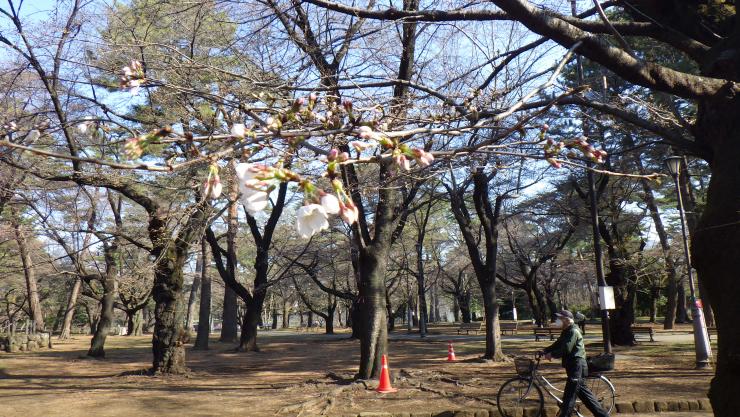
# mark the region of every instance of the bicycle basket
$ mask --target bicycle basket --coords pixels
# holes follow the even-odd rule
[[[532,359],[524,357],[516,357],[514,360],[516,371],[520,376],[527,376],[531,375],[534,367],[534,362]]]
[[[605,353],[597,356],[587,358],[588,369],[589,373],[596,373],[610,371],[614,369],[614,364],[615,356],[612,354]]]

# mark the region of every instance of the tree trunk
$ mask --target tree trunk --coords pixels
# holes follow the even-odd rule
[[[553,294],[549,291],[545,291],[545,301],[549,311],[549,318],[552,319],[556,316],[555,315],[559,310],[554,300],[554,294]]]
[[[278,327],[278,320],[279,314],[276,306],[273,306],[272,309],[272,322],[271,329],[277,329]]]
[[[77,302],[82,284],[82,280],[78,276],[75,280],[69,296],[64,316],[63,323],[59,339],[64,340],[69,339],[71,335],[72,324],[74,317]]]
[[[98,314],[95,308],[91,308],[88,302],[84,303],[84,304],[88,319],[89,327],[90,327],[89,334],[94,335],[96,331],[97,325],[99,318]]]
[[[527,299],[536,325],[539,327],[545,326],[549,322],[545,320],[545,316],[541,309],[534,291],[532,287],[527,287],[529,288],[525,288],[525,294],[527,295]]]
[[[687,305],[686,296],[685,282],[683,278],[678,281],[677,292],[677,304],[676,323],[687,323],[688,321]]]
[[[155,322],[152,345],[153,349],[153,373],[174,374],[182,374],[186,372],[184,343],[187,343],[187,332],[183,330],[182,323],[177,316],[183,285],[183,266],[186,259],[186,254],[177,255],[175,247],[169,246],[163,250],[162,257],[157,264],[155,270],[155,281],[153,291],[153,296],[155,303]]]
[[[417,290],[419,303],[419,329],[420,337],[425,337],[427,333],[428,314],[427,316],[428,309],[426,297],[425,285],[425,281],[423,273],[420,268],[419,276],[417,276]]]
[[[283,306],[282,317],[282,326],[281,328],[285,329],[289,328],[290,316],[290,304],[285,301],[283,301],[282,306]]]
[[[222,326],[219,341],[223,343],[237,343],[238,331],[237,296],[235,291],[226,284],[224,292],[224,296],[222,316]]]
[[[212,283],[209,271],[210,262],[208,258],[208,253],[207,242],[204,237],[201,242],[201,250],[202,264],[200,284],[200,296],[198,322],[198,329],[194,349],[203,350],[207,350],[208,348],[210,334]]]
[[[492,279],[490,283],[486,283],[486,285],[481,284],[483,292],[483,298],[485,314],[486,334],[486,349],[483,358],[498,361],[504,360],[505,356],[502,352],[499,319],[499,306],[496,299],[495,280]]]
[[[135,311],[127,312],[127,336],[139,336],[143,335],[144,322],[142,317],[143,315],[142,310],[137,310]]]
[[[114,315],[114,302],[117,295],[117,247],[115,243],[105,247],[106,271],[102,277],[103,293],[100,303],[101,312],[99,321],[89,349],[86,356],[98,358],[104,358],[105,354],[104,345],[113,323]]]
[[[14,221],[13,225],[20,254],[26,282],[27,292],[27,296],[31,320],[34,322],[34,326],[37,331],[43,331],[45,327],[44,319],[39,297],[34,265],[27,246],[27,239],[19,222]]]
[[[650,323],[655,323],[657,318],[657,303],[660,296],[660,289],[656,284],[650,288]]]
[[[203,267],[203,262],[202,253],[200,253],[197,258],[196,263],[196,274],[193,278],[193,280],[189,294],[185,327],[188,332],[191,332],[193,328],[193,324],[195,320],[196,306],[198,299],[198,294],[201,284],[201,279]]]
[[[245,311],[242,322],[241,331],[240,342],[237,350],[241,352],[257,352],[260,350],[257,344],[257,335],[261,312],[261,304],[258,308],[255,304],[254,308],[249,307],[245,309]],[[261,296],[262,301],[256,299],[259,297],[255,297],[255,302],[263,303],[264,295]]]
[[[610,271],[606,277],[607,284],[614,287],[614,292],[616,308],[611,315],[609,320],[610,328],[611,340],[614,345],[629,346],[634,345],[634,336],[631,327],[634,322],[634,301],[635,289],[634,280],[626,278],[627,270],[620,264],[620,260],[610,259]]]
[[[375,378],[379,375],[382,355],[386,354],[387,348],[387,331],[385,274],[388,245],[381,242],[373,247],[360,250],[359,261],[360,285],[359,289],[360,309],[362,320],[365,325],[361,336],[361,354],[358,378],[363,379]]]
[[[336,304],[333,305],[329,304],[326,315],[327,315],[325,325],[325,334],[334,334],[334,321],[336,308]]]
[[[347,315],[348,327],[351,327],[352,330],[350,338],[353,339],[361,339],[364,331],[364,325],[362,317],[362,308],[359,302],[359,297],[355,297],[352,301],[351,306]]]
[[[740,280],[738,274],[737,262],[740,257],[740,165],[740,101],[735,97],[730,107],[723,101],[711,106],[707,103],[700,111],[700,132],[708,143],[715,143],[714,156],[710,163],[712,175],[707,196],[707,204],[693,236],[692,246],[693,264],[705,286],[718,331],[718,347],[715,374],[708,394],[716,417],[736,416],[740,406],[740,321],[736,318],[740,317]]]
[[[439,289],[437,283],[435,283],[432,288],[433,288],[433,314],[434,318],[430,320],[433,322],[441,322],[442,320],[440,316],[440,308]]]
[[[462,318],[462,322],[466,323],[470,323],[472,318],[471,313],[471,309],[470,304],[472,295],[470,290],[466,290],[463,294],[461,299],[458,302],[460,311]]]
[[[453,309],[452,307],[453,312],[453,316],[454,322],[459,322],[460,320],[460,304],[457,297],[454,297],[453,300]],[[468,312],[468,320],[469,320],[469,310]],[[463,321],[464,322],[469,323],[469,321]]]

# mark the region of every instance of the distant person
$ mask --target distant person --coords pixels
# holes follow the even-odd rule
[[[552,345],[546,348],[541,352],[547,360],[554,358],[561,358],[562,364],[566,371],[567,380],[558,417],[570,417],[575,405],[577,396],[595,417],[606,417],[610,415],[604,409],[593,394],[584,384],[584,379],[588,374],[588,369],[582,333],[574,321],[574,315],[569,311],[563,310],[555,314],[557,319],[553,326],[562,328],[560,336]]]

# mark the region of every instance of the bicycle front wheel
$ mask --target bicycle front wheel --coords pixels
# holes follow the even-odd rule
[[[522,411],[516,412],[526,408],[534,410],[535,414],[529,413],[528,416],[539,417],[542,413],[544,403],[544,399],[541,389],[527,378],[517,377],[505,382],[501,387],[497,395],[497,406],[499,411],[503,417],[513,417],[522,415]]]
[[[615,399],[615,389],[608,378],[600,374],[598,377],[589,377],[585,379],[584,383],[587,388],[591,391],[602,406],[607,412],[611,412],[614,407]],[[580,404],[579,411],[586,408],[581,404]]]

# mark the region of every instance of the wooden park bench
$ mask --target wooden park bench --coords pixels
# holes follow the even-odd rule
[[[518,327],[518,323],[516,322],[500,322],[499,327],[500,325],[500,330],[501,334],[506,334],[508,331],[508,333],[513,335],[517,333]]]
[[[554,340],[556,335],[558,335],[562,332],[560,328],[550,327],[535,327],[533,330],[536,341],[539,341],[540,337],[550,336],[549,337],[550,340]]]
[[[634,335],[636,336],[639,334],[645,334],[649,335],[651,343],[652,342],[654,342],[654,332],[652,328],[653,327],[645,326],[632,326],[631,328]]]
[[[473,322],[469,323],[461,323],[460,326],[457,330],[458,334],[460,335],[461,331],[465,331],[467,335],[471,331],[475,331],[476,334],[481,331],[482,323],[483,322]]]

